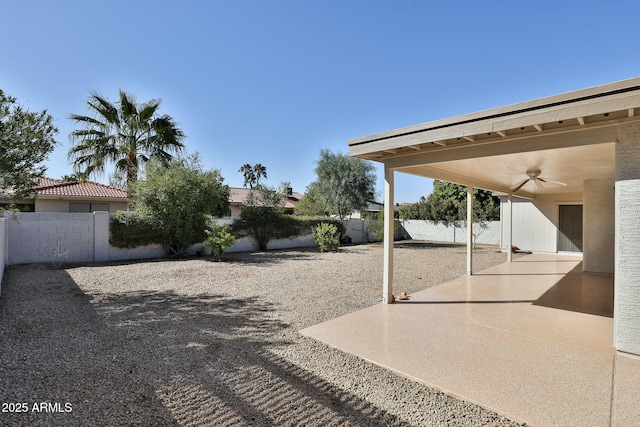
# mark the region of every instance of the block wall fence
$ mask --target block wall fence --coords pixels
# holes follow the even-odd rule
[[[109,244],[109,226],[111,214],[106,212],[84,213],[20,213],[4,212],[0,218],[0,282],[5,265],[44,262],[102,262],[166,257],[165,253],[160,245],[152,245],[129,249],[117,248]],[[466,234],[465,227],[446,226],[428,221],[412,220],[402,222],[403,228],[398,233],[400,237],[423,240],[464,243]],[[292,239],[283,239],[271,241],[267,249],[280,249],[316,246],[312,235],[303,235]],[[350,236],[354,244],[369,242],[364,220],[347,220],[347,229],[345,234]],[[478,243],[493,244],[500,244],[500,230],[499,223],[490,223],[488,228],[478,235]],[[257,242],[251,238],[238,239],[226,252],[258,251]],[[191,255],[204,250],[203,244],[195,244],[188,250]],[[219,220],[221,224],[232,222],[229,220]]]
[[[5,265],[41,262],[100,262],[141,259],[166,257],[161,245],[151,245],[129,249],[117,248],[109,244],[109,226],[111,214],[106,212],[84,213],[26,213],[0,212],[5,217],[0,217],[0,258],[2,262],[0,270],[1,275]],[[316,243],[311,235],[303,235],[292,239],[280,239],[269,242],[268,249],[281,249],[299,247],[313,247]],[[351,236],[353,243],[366,243],[366,234],[362,220],[349,220],[347,226],[347,234]],[[225,252],[258,251],[258,244],[253,238],[241,238]],[[204,250],[204,244],[195,244],[188,251],[192,255]],[[221,224],[229,223],[229,220],[219,220]]]

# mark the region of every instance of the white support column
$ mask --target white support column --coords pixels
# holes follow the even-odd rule
[[[509,192],[508,197],[508,202],[507,204],[508,208],[508,212],[506,216],[508,237],[507,240],[508,245],[507,250],[507,262],[512,262],[512,250],[513,242],[512,238],[513,234],[513,194]]]
[[[472,266],[473,264],[473,208],[474,204],[473,191],[473,187],[468,185],[467,190],[467,275],[473,275],[473,270]]]
[[[385,164],[384,171],[385,176],[384,189],[384,219],[383,266],[383,295],[382,302],[385,304],[393,303],[393,250],[394,228],[394,171]]]

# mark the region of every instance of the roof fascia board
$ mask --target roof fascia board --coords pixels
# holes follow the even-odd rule
[[[127,202],[130,200],[128,198],[114,197],[90,196],[61,195],[38,195],[34,198],[45,200],[55,200],[78,201],[86,200],[91,201],[119,202]]]
[[[567,93],[483,111],[425,123],[350,140],[348,144],[352,146],[366,145],[371,147],[371,143],[392,139],[417,133],[421,134],[423,143],[447,138],[425,138],[425,134],[435,130],[446,129],[463,125],[468,129],[470,125],[480,122],[490,121],[510,116],[531,117],[536,110],[543,110],[547,113],[561,111],[569,118],[575,118],[590,114],[603,113],[621,109],[637,108],[640,89],[640,77],[624,81]],[[501,130],[497,128],[491,129],[486,123],[480,125],[477,133]],[[576,106],[586,106],[586,112],[569,112]],[[458,133],[444,131],[444,135],[453,135],[449,137],[462,136]],[[539,124],[540,118],[531,121],[528,125]],[[468,130],[467,135],[472,132]]]

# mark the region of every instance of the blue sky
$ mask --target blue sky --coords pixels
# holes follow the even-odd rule
[[[49,176],[56,178],[73,171],[67,160],[68,135],[76,126],[66,118],[72,113],[84,114],[89,91],[96,90],[115,102],[119,88],[136,95],[138,102],[162,98],[161,113],[172,115],[185,131],[187,151],[200,153],[207,168],[220,169],[227,185],[242,186],[243,179],[238,167],[245,163],[266,165],[270,186],[288,180],[299,193],[316,178],[313,171],[321,149],[348,152],[347,140],[368,134],[639,76],[638,28],[639,1],[391,1],[213,0],[173,2],[139,0],[23,1],[2,4],[0,88],[31,110],[46,110],[56,118],[59,145],[47,162]],[[396,202],[412,202],[431,192],[432,181],[396,173]],[[378,165],[378,199],[382,199],[382,168]],[[107,183],[107,175],[95,179]]]

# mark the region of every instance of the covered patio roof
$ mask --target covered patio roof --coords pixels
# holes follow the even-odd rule
[[[640,120],[640,77],[619,82],[554,96],[435,121],[354,139],[348,142],[351,155],[383,163],[391,170],[458,183],[488,190],[502,192],[530,198],[547,193],[580,193],[584,179],[615,178],[615,144],[618,124]],[[527,177],[527,171],[540,170],[540,177],[568,184],[564,186],[550,182],[534,185],[525,185],[517,191],[512,190]]]

